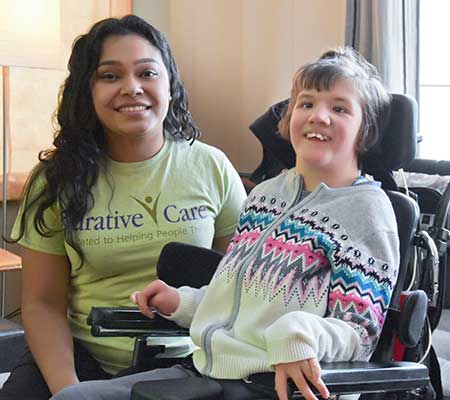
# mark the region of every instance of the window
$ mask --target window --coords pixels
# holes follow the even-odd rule
[[[447,42],[450,37],[450,0],[420,0],[420,64],[419,68],[420,102],[420,121],[419,132],[423,139],[420,145],[420,158],[445,159],[450,160],[450,53]]]

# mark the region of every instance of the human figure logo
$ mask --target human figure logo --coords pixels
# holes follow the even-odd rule
[[[153,197],[149,196],[145,197],[144,201],[140,200],[133,196],[129,196],[143,207],[147,212],[155,223],[157,226],[158,224],[157,208],[160,195],[160,193],[158,193],[154,202],[153,207],[150,206],[153,201]]]

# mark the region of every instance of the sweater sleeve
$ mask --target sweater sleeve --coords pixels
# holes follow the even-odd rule
[[[266,329],[265,336],[269,358],[272,365],[315,357],[322,362],[368,360],[376,346],[384,321],[397,276],[399,261],[399,246],[396,232],[381,232],[365,238],[358,245],[338,248],[330,250],[331,275],[326,318],[302,311],[294,311],[282,316]]]
[[[202,299],[205,293],[207,286],[204,286],[198,289],[186,286],[184,286],[177,289],[180,296],[180,303],[176,311],[169,316],[163,316],[167,319],[175,322],[179,325],[185,328],[189,328],[196,310]]]
[[[332,270],[328,302],[327,316],[344,321],[358,333],[360,346],[360,353],[357,360],[368,360],[375,349],[383,326],[397,278],[400,259],[398,233],[394,231],[373,233],[363,238],[353,247],[343,248],[335,254],[335,258],[332,264]]]
[[[302,311],[296,311],[285,314],[281,317],[265,330],[265,338],[268,351],[268,355],[271,365],[297,361],[314,357],[321,361],[329,362],[334,361],[341,361],[356,360],[360,351],[359,337],[356,331],[343,321],[335,318],[324,318],[317,315]]]

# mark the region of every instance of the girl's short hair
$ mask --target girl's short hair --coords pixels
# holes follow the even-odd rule
[[[278,126],[280,134],[288,138],[290,134],[289,129],[292,113],[299,93],[303,90],[330,90],[337,81],[342,79],[350,81],[362,98],[363,117],[362,124],[357,141],[357,153],[358,159],[378,142],[379,134],[378,118],[383,109],[390,101],[390,96],[385,88],[375,67],[356,51],[349,47],[328,50],[318,59],[300,67],[294,76],[290,99],[287,110],[281,119]]]

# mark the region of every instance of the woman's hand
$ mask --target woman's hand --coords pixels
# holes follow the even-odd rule
[[[130,297],[131,301],[138,306],[142,314],[143,314],[150,318],[154,318],[154,313],[151,308],[155,308],[160,313],[164,315],[169,315],[176,311],[180,301],[180,297],[177,290],[160,280],[156,280],[147,285],[143,290],[134,292]]]
[[[317,358],[310,358],[304,360],[293,362],[279,364],[275,365],[275,389],[280,400],[288,400],[287,387],[287,382],[289,378],[291,378],[306,400],[317,400],[317,398],[310,389],[308,382],[310,382],[319,392],[322,398],[329,398],[329,392],[321,378],[321,369]]]

